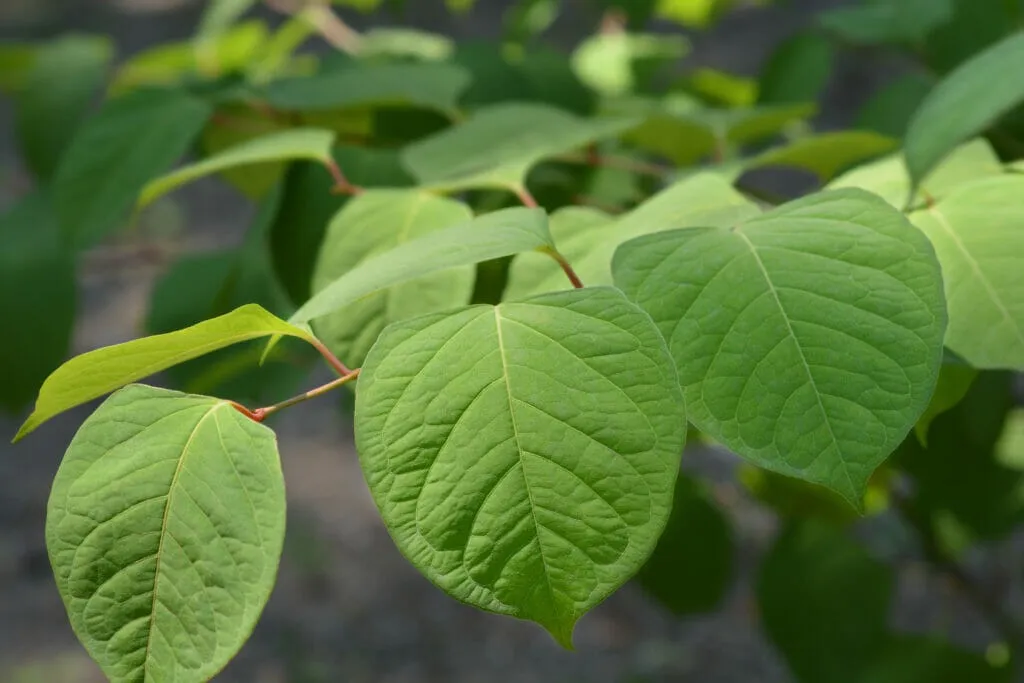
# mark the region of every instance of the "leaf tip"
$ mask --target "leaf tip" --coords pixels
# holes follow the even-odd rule
[[[547,623],[541,622],[540,623],[560,646],[570,652],[574,652],[573,635],[576,621],[575,617],[567,621]]]

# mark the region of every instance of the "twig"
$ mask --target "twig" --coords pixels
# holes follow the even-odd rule
[[[240,404],[232,401],[231,405],[242,414],[256,422],[262,422],[271,415],[283,409],[325,394],[358,378],[361,370],[355,369],[349,373],[332,381],[286,400],[269,406],[251,410]]]

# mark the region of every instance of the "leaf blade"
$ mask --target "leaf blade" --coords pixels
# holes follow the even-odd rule
[[[285,504],[283,480],[273,432],[236,412],[227,402],[132,384],[110,397],[83,425],[72,442],[56,476],[47,511],[47,547],[61,594],[77,636],[114,683],[157,680],[205,681],[215,675],[240,648],[254,626],[273,586],[284,538]],[[110,485],[117,482],[117,494],[111,495]]]
[[[132,382],[182,362],[238,342],[274,335],[291,336],[306,340],[314,339],[309,331],[284,322],[256,305],[250,303],[231,312],[175,332],[151,336],[96,350],[76,356],[55,370],[43,383],[33,412],[22,425],[15,437],[16,442],[57,414]]]

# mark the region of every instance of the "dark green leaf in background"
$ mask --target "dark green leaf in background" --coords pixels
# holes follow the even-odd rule
[[[719,606],[732,583],[734,558],[733,533],[729,521],[700,483],[681,474],[677,480],[671,515],[654,551],[637,575],[637,580],[646,592],[677,616],[714,611]]]
[[[763,561],[757,583],[757,593],[762,625],[768,636],[783,655],[790,669],[801,683],[860,683],[862,675],[887,644],[887,619],[894,581],[890,570],[873,559],[839,528],[814,520],[807,520],[789,524]]]
[[[759,80],[759,103],[764,105],[801,103],[818,101],[825,89],[832,74],[835,50],[830,40],[815,33],[805,33],[795,35],[785,40],[776,48],[763,67]]]
[[[863,676],[857,679],[856,683],[1009,683],[1012,678],[1012,670],[1009,666],[998,667],[992,666],[983,655],[966,650],[942,640],[920,636],[900,636],[892,638],[878,658],[868,667]]]
[[[34,61],[15,97],[15,132],[23,159],[39,180],[48,181],[55,171],[62,155],[75,135],[91,104],[105,82],[114,51],[110,40],[100,37],[69,35],[45,44],[36,50]]]
[[[132,384],[110,397],[85,421],[72,442],[56,475],[47,510],[47,547],[59,589],[76,635],[113,683],[159,680],[204,683],[220,671],[247,640],[274,586],[285,530],[285,491],[274,433],[237,412],[228,402]]]
[[[109,101],[81,126],[59,166],[53,183],[53,195],[59,224],[66,238],[77,248],[91,247],[124,225],[140,191],[152,179],[163,173],[186,152],[202,130],[212,110],[209,105],[183,92],[170,90],[140,90]]]
[[[0,320],[4,321],[6,332],[0,336],[0,407],[9,412],[19,411],[31,401],[48,374],[64,360],[70,349],[76,305],[75,263],[72,257],[64,247],[50,205],[50,198],[44,193],[38,192],[24,198],[0,216]]]

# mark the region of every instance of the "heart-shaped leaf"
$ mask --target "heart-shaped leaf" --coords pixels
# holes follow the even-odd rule
[[[683,405],[672,363],[656,328],[642,311],[612,288],[587,288],[492,306],[482,305],[397,323],[386,329],[367,357],[358,386],[355,417],[357,446],[369,487],[399,548],[428,578],[452,596],[483,609],[537,621],[569,648],[574,623],[636,572],[653,549],[669,515],[686,429]]]
[[[860,509],[869,476],[901,442],[927,406],[938,376],[946,318],[940,268],[929,243],[901,214],[878,197],[857,189],[815,194],[729,228],[694,228],[641,237],[618,248],[613,268],[616,284],[651,315],[668,341],[678,367],[690,418],[695,426],[759,466],[830,487]]]
[[[951,350],[976,368],[1024,370],[1024,228],[1024,205],[1020,202],[1024,188],[1024,176],[1009,174],[980,180],[963,186],[935,205],[912,214],[911,219],[931,240],[942,265],[949,316],[946,344]]]
[[[87,419],[74,438],[56,475],[48,506],[46,528],[47,547],[59,589],[76,635],[113,683],[157,681],[204,683],[219,672],[247,639],[265,605],[275,580],[285,531],[285,493],[274,433],[242,415],[227,402],[134,384],[115,393]]]

